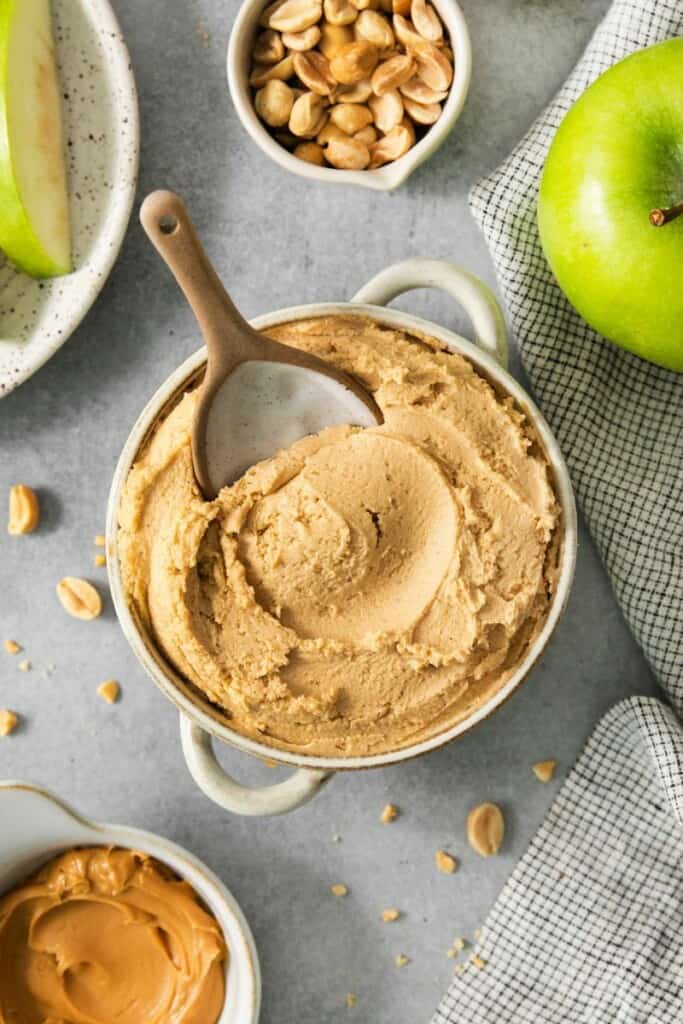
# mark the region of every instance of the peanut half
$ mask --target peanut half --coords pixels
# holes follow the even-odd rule
[[[9,494],[9,505],[8,528],[9,534],[17,536],[27,534],[35,530],[40,520],[40,509],[37,495],[31,488],[24,484],[19,484],[11,487]]]
[[[87,621],[97,618],[102,612],[102,600],[97,590],[88,581],[74,577],[65,577],[57,584],[56,591],[60,602],[65,610],[74,617]]]
[[[338,83],[348,85],[353,85],[367,78],[373,73],[379,58],[379,52],[376,46],[364,40],[361,40],[345,45],[330,62],[330,70]]]
[[[472,848],[483,857],[488,857],[498,853],[504,838],[504,820],[502,812],[496,804],[485,802],[472,809],[468,815],[467,824],[467,832],[468,840]]]

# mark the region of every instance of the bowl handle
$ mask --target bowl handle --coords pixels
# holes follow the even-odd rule
[[[180,724],[182,747],[188,768],[195,782],[208,798],[229,812],[247,816],[263,816],[284,814],[297,808],[312,799],[333,773],[320,770],[300,768],[283,782],[268,786],[253,788],[239,784],[225,771],[216,758],[210,734],[181,713]]]
[[[372,278],[351,300],[357,303],[383,306],[402,293],[418,288],[436,288],[444,291],[459,303],[468,315],[474,328],[476,344],[484,350],[506,369],[508,361],[508,349],[506,329],[502,311],[493,293],[481,280],[451,262],[436,259],[416,258],[391,265]]]

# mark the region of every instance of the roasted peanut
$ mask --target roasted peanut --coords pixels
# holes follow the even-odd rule
[[[322,129],[318,134],[315,141],[322,147],[326,147],[333,139],[344,139],[348,138],[347,134],[328,120]]]
[[[322,5],[321,0],[285,0],[285,2],[272,13],[268,22],[270,28],[281,32],[296,33],[301,32],[315,24],[319,21],[322,15]]]
[[[435,43],[440,41],[443,37],[443,27],[439,17],[432,5],[425,0],[412,0],[410,9],[411,19],[416,30],[423,38]]]
[[[354,133],[353,137],[359,141],[363,142],[368,147],[377,141],[378,133],[373,125],[369,125],[364,128]]]
[[[250,85],[257,89],[261,88],[269,81],[275,79],[285,81],[293,76],[293,59],[292,55],[287,55],[284,59],[273,65],[269,66],[264,66],[256,65],[251,74],[249,80]]]
[[[272,127],[282,127],[288,123],[294,101],[294,95],[292,89],[284,82],[276,79],[267,82],[265,86],[256,93],[254,100],[256,112],[263,121]]]
[[[100,615],[102,608],[102,600],[97,590],[87,581],[79,578],[71,577],[64,577],[57,585],[56,589],[59,600],[65,610],[72,616],[86,621],[94,619]]]
[[[40,520],[40,508],[37,495],[31,488],[23,484],[18,484],[11,487],[9,497],[8,534],[16,536],[27,534],[35,530]]]
[[[373,114],[366,106],[359,104],[351,104],[341,103],[332,107],[329,112],[329,120],[348,135],[352,135],[371,124],[373,120]]]
[[[420,44],[409,47],[409,51],[414,57],[417,63],[417,76],[425,82],[428,86],[436,91],[445,91],[450,87],[453,76],[453,66],[443,52],[434,44],[423,40]]]
[[[365,169],[370,161],[370,154],[367,146],[358,140],[351,138],[333,138],[329,143],[325,152],[326,159],[331,165],[339,169],[360,170]]]
[[[362,10],[353,26],[354,35],[357,40],[364,39],[376,46],[381,51],[385,51],[394,46],[395,40],[393,30],[388,20],[384,15],[372,10]]]
[[[269,28],[269,22],[270,18],[287,0],[274,0],[276,1],[265,7],[259,19],[258,25],[265,29]]]
[[[382,133],[387,134],[403,121],[404,113],[404,105],[398,90],[391,90],[380,96],[374,96],[370,99],[368,104],[377,127]]]
[[[319,43],[321,34],[320,29],[318,25],[314,25],[298,33],[283,33],[281,39],[283,44],[290,50],[297,52],[305,52],[312,49]]]
[[[361,40],[349,44],[342,48],[330,63],[330,69],[337,82],[347,85],[353,85],[369,77],[373,72],[377,64],[379,53],[377,47],[367,41]]]
[[[412,77],[416,69],[416,64],[412,57],[406,54],[396,56],[379,64],[372,75],[371,82],[373,92],[378,96],[397,89]]]
[[[399,14],[395,14],[393,18],[393,27],[395,35],[400,44],[408,50],[420,44],[426,42],[415,30],[411,22],[405,17]]]
[[[323,96],[329,96],[336,86],[336,81],[330,71],[330,64],[323,54],[312,51],[304,53],[294,53],[293,62],[295,73],[301,81],[309,90]]]
[[[347,26],[355,21],[358,15],[358,11],[354,4],[349,0],[324,0],[324,14],[327,22],[338,27],[343,26]]]
[[[327,114],[323,98],[318,94],[311,92],[306,92],[294,101],[289,120],[289,130],[296,136],[303,138],[314,138],[322,129],[327,119]]]
[[[470,811],[467,821],[467,832],[468,840],[472,848],[483,857],[488,857],[494,855],[499,851],[504,835],[504,819],[500,808],[495,804],[486,802],[479,805]]]
[[[319,166],[325,166],[325,159],[324,152],[321,146],[315,142],[310,142],[298,143],[294,151],[294,156],[309,163]]]
[[[414,142],[414,138],[406,124],[402,123],[393,129],[370,148],[370,169],[378,168],[389,162],[399,159],[410,149]]]
[[[418,103],[404,96],[403,101],[406,112],[416,124],[427,125],[432,125],[437,121],[442,111],[442,109],[439,103],[425,104]]]
[[[403,16],[408,16],[410,12],[411,0],[392,0],[392,9],[393,13]]]
[[[354,41],[353,29],[347,25],[338,25],[323,21],[320,28],[321,36],[319,45],[319,49],[329,61],[346,45]]]
[[[376,10],[379,8],[379,0],[351,0],[359,11],[371,9]]]
[[[437,91],[432,89],[420,78],[414,77],[400,87],[400,91],[402,95],[417,103],[424,104],[441,103],[448,95],[447,91]]]
[[[369,79],[365,79],[351,86],[338,87],[335,91],[335,98],[338,102],[351,103],[366,103],[373,94],[371,84]]]
[[[282,38],[279,33],[272,30],[267,30],[259,35],[254,46],[252,53],[253,59],[256,64],[269,65],[275,64],[282,60],[285,55],[285,46]]]

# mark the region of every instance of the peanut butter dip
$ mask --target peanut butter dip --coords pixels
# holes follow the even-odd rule
[[[226,946],[218,923],[200,904],[192,886],[146,855],[132,850],[96,847],[69,850],[48,863],[26,882],[0,898],[0,1023],[10,1024],[216,1024],[224,1003]]]
[[[336,427],[304,439],[254,467],[210,503],[201,498],[193,473],[189,438],[196,394],[186,394],[156,430],[128,477],[120,507],[119,548],[125,589],[134,613],[175,668],[223,711],[233,729],[278,748],[324,756],[366,755],[398,749],[441,732],[475,710],[509,678],[545,620],[556,577],[558,508],[545,457],[522,412],[506,397],[500,397],[463,357],[444,351],[437,342],[350,315],[297,321],[270,330],[272,337],[315,354],[356,376],[373,394],[385,417],[384,425],[367,429]]]

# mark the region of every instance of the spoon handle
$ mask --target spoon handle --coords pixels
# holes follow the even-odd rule
[[[140,209],[140,220],[145,231],[173,274],[195,315],[207,347],[209,368],[213,376],[225,376],[239,363],[259,355],[258,337],[233,304],[208,258],[195,230],[182,198],[170,191],[158,190],[147,196]]]

